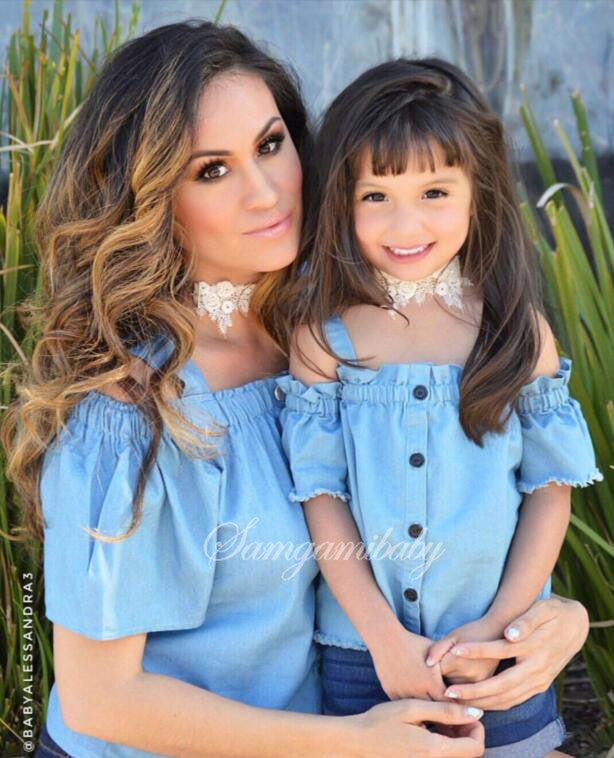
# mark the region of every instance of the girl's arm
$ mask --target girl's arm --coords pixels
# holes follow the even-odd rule
[[[304,511],[320,570],[331,590],[370,651],[377,651],[380,647],[384,648],[389,637],[399,632],[407,633],[396,617],[376,583],[368,558],[360,553],[364,546],[347,503],[324,493],[304,503]]]
[[[555,565],[568,527],[571,508],[571,486],[551,483],[524,495],[516,530],[507,558],[505,570],[496,596],[489,610],[483,618],[458,628],[434,645],[429,652],[429,660],[439,660],[443,651],[447,651],[460,643],[501,639],[508,624],[526,611],[534,603]],[[472,661],[454,660],[449,654],[442,662],[442,669],[451,682],[476,681],[490,676],[499,661]],[[553,376],[559,368],[559,358],[553,334],[546,321],[542,318],[540,325],[542,332],[542,351],[534,372],[532,379],[542,375]]]
[[[525,495],[518,524],[506,563],[506,568],[495,599],[487,613],[481,618],[458,627],[430,647],[427,654],[428,664],[438,663],[449,685],[444,696],[453,697],[458,695],[457,684],[482,681],[492,676],[500,661],[496,658],[470,659],[451,654],[468,642],[477,643],[503,639],[505,632],[510,636],[509,624],[532,606],[555,565],[569,520],[570,510],[570,487],[552,484],[537,490],[530,495]]]
[[[387,602],[376,583],[367,557],[360,557],[361,539],[347,504],[339,499],[323,494],[305,502],[304,511],[320,569],[333,594],[370,651],[382,688],[392,700],[403,697],[442,698],[445,689],[439,667],[427,667],[425,661],[431,640],[404,629]]]
[[[571,486],[550,484],[525,496],[520,511],[520,517],[507,561],[505,572],[495,599],[487,615],[497,632],[497,637],[502,637],[505,627],[515,618],[526,611],[537,598],[544,584],[554,568],[568,527],[571,508]]]
[[[54,660],[62,716],[70,729],[100,739],[167,756],[195,757],[276,756],[396,756],[400,755],[469,757],[483,755],[483,732],[476,720],[482,714],[458,705],[412,701],[386,703],[358,716],[332,717],[253,707],[215,694],[177,679],[143,671],[142,659],[146,635],[141,634],[108,641],[92,640],[54,623]],[[458,726],[455,737],[433,734],[421,727],[424,720]]]
[[[500,638],[508,623],[528,609],[537,598],[544,584],[554,568],[568,527],[571,509],[571,486],[552,483],[524,496],[515,535],[508,555],[505,572],[496,597],[487,615],[494,624]],[[554,376],[559,368],[559,358],[553,334],[544,318],[540,322],[542,351],[531,379],[542,376]]]
[[[430,640],[410,632],[403,627],[376,584],[368,558],[360,553],[362,541],[347,503],[328,494],[321,494],[303,502],[304,512],[320,569],[333,594],[370,651],[383,689],[391,699],[409,697],[442,698],[444,690],[443,681],[438,667],[428,668],[425,663]],[[335,376],[336,362],[315,341],[307,328],[296,331],[295,339],[307,360],[327,377]],[[305,385],[323,381],[323,376],[303,362],[296,348],[290,352],[290,373]]]

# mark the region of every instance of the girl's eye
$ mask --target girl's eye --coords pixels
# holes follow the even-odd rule
[[[448,194],[443,191],[436,189],[431,189],[426,192],[425,195],[427,195],[430,193],[437,193],[440,197],[444,197]],[[437,197],[432,197],[428,199],[440,199]]]
[[[362,197],[362,200],[365,201],[369,198],[373,197],[377,197],[379,199],[374,202],[379,202],[381,198],[385,198],[384,197],[383,193],[377,192],[373,192],[367,194]]]
[[[196,176],[197,181],[212,181],[224,177],[228,172],[228,168],[224,163],[214,160],[206,163],[200,167]],[[285,139],[285,135],[281,133],[276,133],[271,135],[261,142],[258,147],[258,151],[260,155],[270,155],[279,152],[281,145]],[[224,173],[219,172],[224,169]]]

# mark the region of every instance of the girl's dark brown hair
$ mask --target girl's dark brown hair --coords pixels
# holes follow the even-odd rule
[[[322,118],[314,150],[316,158],[306,191],[304,236],[299,256],[293,265],[293,281],[288,294],[289,312],[288,331],[306,324],[317,343],[340,362],[353,364],[334,353],[323,332],[323,321],[357,303],[390,307],[390,301],[376,280],[373,267],[360,251],[354,231],[354,195],[360,161],[366,149],[371,149],[373,174],[404,174],[410,155],[435,170],[434,144],[443,151],[447,165],[458,165],[468,172],[472,186],[472,214],[467,238],[459,252],[462,273],[471,280],[484,300],[480,333],[465,365],[460,388],[460,419],[466,435],[480,445],[485,431],[502,431],[518,389],[530,379],[540,352],[539,312],[543,312],[540,274],[536,254],[525,234],[517,206],[502,124],[470,79],[458,68],[439,58],[413,60],[399,59],[378,65],[359,76],[334,99]]]
[[[132,520],[125,536],[132,534],[140,521],[146,480],[156,458],[163,422],[183,451],[212,457],[216,450],[201,427],[191,423],[172,408],[180,390],[176,372],[194,352],[190,299],[195,260],[192,252],[181,248],[174,233],[173,191],[182,178],[192,152],[198,106],[203,89],[218,75],[235,70],[258,74],[268,86],[295,145],[305,173],[312,139],[296,75],[256,46],[236,28],[195,20],[159,27],[122,45],[109,59],[85,99],[69,131],[36,216],[36,230],[44,289],[43,303],[30,299],[19,307],[23,319],[40,338],[33,351],[32,366],[10,365],[18,395],[5,413],[0,436],[7,456],[6,472],[20,497],[23,517],[19,530],[28,536],[43,537],[39,484],[43,455],[63,426],[70,411],[86,394],[116,382],[142,411],[152,430],[152,440],[142,464],[132,506]],[[252,310],[272,336],[284,343],[277,313],[277,292],[288,271],[264,274],[253,293]],[[143,385],[135,378],[130,347],[159,335],[172,339],[174,350],[160,369],[147,376]]]

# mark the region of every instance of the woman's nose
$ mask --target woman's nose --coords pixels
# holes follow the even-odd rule
[[[271,176],[259,166],[255,166],[246,171],[246,178],[247,184],[245,196],[245,204],[248,209],[266,209],[274,207],[278,203],[279,197],[279,192],[275,182]]]

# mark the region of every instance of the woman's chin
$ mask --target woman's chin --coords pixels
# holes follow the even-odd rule
[[[259,263],[259,273],[270,273],[283,270],[292,264],[296,258],[298,253],[298,248],[294,248],[285,251],[281,251],[273,255],[265,257],[263,256]]]

